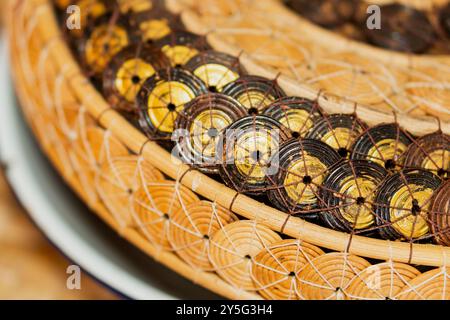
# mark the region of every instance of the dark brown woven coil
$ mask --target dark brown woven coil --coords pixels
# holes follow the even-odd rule
[[[217,154],[218,144],[219,138],[227,127],[239,119],[245,117],[247,113],[246,109],[231,97],[218,93],[209,93],[200,96],[188,103],[176,121],[177,137],[175,136],[178,153],[185,162],[200,169],[201,171],[209,173],[217,173],[222,158],[222,154]]]
[[[329,145],[337,151],[341,157],[346,158],[349,156],[350,149],[356,138],[367,129],[367,125],[355,115],[349,114],[331,114],[333,115],[324,116],[324,118],[316,123],[307,136],[307,138],[319,140]]]
[[[202,94],[207,93],[207,89],[203,82],[189,72],[181,68],[173,68],[158,71],[154,76],[148,79],[143,85],[137,96],[137,107],[139,115],[139,122],[142,129],[150,139],[163,140],[170,140],[173,131],[175,127],[175,122],[179,114],[183,109],[185,105],[196,97]]]
[[[374,202],[376,217],[376,222],[379,228],[380,235],[385,239],[405,239],[411,241],[418,241],[428,239],[430,234],[428,225],[431,205],[431,199],[435,190],[437,190],[441,184],[441,180],[430,172],[422,170],[404,170],[388,177],[378,189]]]
[[[321,190],[321,196],[324,201],[320,203],[324,210],[320,216],[326,225],[333,229],[342,231],[360,233],[365,230],[371,228],[375,223],[375,214],[372,207],[378,186],[381,184],[387,174],[386,170],[375,163],[363,160],[359,160],[353,161],[349,160],[339,164],[333,168],[323,183],[323,187]]]
[[[313,22],[325,27],[336,27],[352,19],[354,15],[357,1],[353,0],[317,0],[313,1],[307,0],[285,0],[287,6]]]
[[[414,53],[421,53],[427,51],[432,46],[436,39],[434,28],[427,17],[424,13],[413,8],[396,3],[381,6],[381,29],[375,29],[364,28],[369,41],[377,46],[393,50]]]
[[[322,119],[322,111],[319,105],[316,101],[312,101],[305,98],[295,97],[282,97],[267,107],[263,114],[277,120],[292,131],[294,137],[305,137],[306,135],[316,123]]]
[[[221,92],[226,85],[238,79],[241,75],[245,74],[245,70],[241,65],[238,58],[221,52],[209,50],[200,53],[189,60],[185,67],[185,68],[189,70],[195,75],[204,81],[208,88],[212,92]]]
[[[277,121],[271,118],[264,116],[247,116],[237,121],[230,126],[221,137],[220,143],[223,149],[222,163],[219,168],[220,175],[226,184],[234,189],[247,194],[259,195],[264,193],[267,189],[269,182],[266,177],[271,168],[272,156],[278,151],[281,144],[291,138],[290,131]]]
[[[441,177],[447,180],[450,176],[450,137],[442,132],[437,132],[419,138],[410,145],[405,156],[405,167],[410,168],[421,168],[429,170]]]
[[[157,41],[169,35],[175,31],[184,29],[183,25],[179,16],[173,14],[165,9],[163,1],[150,1],[152,4],[150,9],[138,10],[134,10],[131,8],[126,12],[130,22],[130,25],[141,33],[141,37],[144,42],[152,42]],[[131,1],[124,0],[125,4],[129,3]],[[127,6],[132,7],[132,4]],[[143,9],[142,7],[137,9]]]
[[[106,69],[103,75],[103,91],[110,105],[116,109],[131,112],[136,110],[135,100],[137,95],[146,79],[152,77],[157,70],[168,68],[170,64],[165,55],[158,49],[150,45],[142,44],[138,46],[130,46],[124,49],[114,57]]]
[[[177,67],[184,66],[189,60],[202,51],[209,50],[210,48],[204,37],[196,35],[187,31],[176,31],[171,33],[165,37],[155,42],[155,45],[159,47],[167,56],[171,62],[172,66]]]
[[[447,181],[435,194],[433,198],[432,203],[431,209],[429,215],[430,228],[436,242],[437,243],[446,246],[450,246],[450,181]]]
[[[278,85],[276,80],[270,80],[263,77],[251,75],[245,75],[237,80],[229,84],[223,89],[223,93],[228,95],[234,98],[247,108],[250,114],[258,114],[263,112],[266,108],[268,106],[276,100],[286,96],[282,89]]]
[[[450,1],[449,3],[441,9],[439,18],[442,29],[446,32],[447,36],[450,37]]]
[[[294,215],[301,215],[305,217],[317,216],[319,206],[320,190],[322,183],[330,168],[341,159],[339,155],[330,147],[324,143],[316,140],[306,139],[304,140],[292,139],[281,145],[279,153],[274,157],[278,159],[278,166],[275,173],[267,177],[267,185],[271,185],[268,191],[268,196],[270,200],[274,205],[282,210]]]
[[[81,58],[84,68],[89,74],[100,78],[109,63],[115,55],[128,46],[137,41],[136,34],[131,32],[127,20],[116,14],[103,16],[91,22],[85,29],[84,35],[80,41],[77,41],[78,52]]]
[[[393,170],[401,168],[404,162],[404,156],[408,147],[412,142],[409,135],[400,128],[395,122],[394,124],[382,124],[369,129],[358,138],[352,147],[351,159],[358,160],[367,160],[375,162],[385,167],[386,169]]]

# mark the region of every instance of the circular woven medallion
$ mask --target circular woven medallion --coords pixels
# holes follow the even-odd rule
[[[221,92],[226,85],[238,79],[244,72],[238,58],[229,55],[221,52],[213,51],[204,51],[195,56],[190,60],[188,62],[185,67],[202,80],[207,86],[211,92]]]
[[[132,42],[125,23],[120,22],[112,23],[109,20],[101,24],[98,24],[87,33],[87,37],[82,43],[79,49],[80,53],[82,56],[87,70],[97,76],[101,75],[113,57]]]
[[[170,35],[172,32],[176,32],[178,30],[183,30],[183,26],[179,16],[173,14],[168,11],[160,4],[157,2],[152,4],[152,8],[149,10],[129,13],[130,24],[139,31],[143,41],[152,43]],[[123,2],[128,3],[128,0]]]
[[[177,67],[184,66],[189,60],[202,51],[210,49],[205,39],[205,38],[196,35],[186,31],[176,31],[163,38],[154,43],[163,50],[163,52],[169,59],[173,67]]]
[[[223,89],[223,93],[234,98],[247,108],[250,114],[257,114],[263,112],[265,108],[276,100],[286,95],[278,85],[275,80],[270,80],[262,77],[250,75],[245,75],[237,80],[229,84]]]
[[[333,229],[348,232],[358,232],[371,227],[375,222],[375,214],[372,207],[378,186],[382,183],[387,173],[381,166],[371,162],[361,160],[359,161],[346,161],[335,167],[329,174],[323,183],[323,188],[321,194],[323,200],[320,204],[324,208],[324,212],[320,216],[327,226]]]
[[[159,71],[145,82],[138,94],[137,100],[137,104],[139,115],[139,122],[141,127],[150,139],[170,140],[173,131],[175,126],[175,121],[185,105],[196,97],[207,92],[206,88],[202,81],[187,71],[180,68],[174,68]]]
[[[96,189],[100,197],[105,205],[114,216],[116,220],[120,223],[122,227],[129,226],[132,224],[133,220],[130,214],[130,210],[129,205],[132,194],[138,190],[143,185],[150,182],[163,181],[164,175],[143,159],[133,155],[127,156],[116,157],[102,165],[99,170],[96,180]]]
[[[417,10],[412,7],[408,7],[400,4],[395,3],[381,6],[381,29],[372,29],[366,28],[365,31],[369,41],[374,44],[381,47],[393,50],[415,53],[421,53],[430,49],[436,39],[434,29],[427,17],[423,12]]]
[[[344,253],[329,253],[318,257],[310,262],[298,275],[299,283],[298,290],[304,299],[311,300],[336,300],[349,299],[347,291],[351,280],[364,269],[368,268],[371,264],[362,258]]]
[[[304,0],[287,0],[286,5],[309,20],[319,25],[326,27],[335,27],[349,21],[354,16],[356,3],[354,0],[318,0],[314,1]]]
[[[441,245],[450,246],[450,181],[448,181],[437,191],[433,197],[431,209],[429,215],[429,223],[431,230],[431,232],[436,242]]]
[[[169,63],[165,56],[158,50],[146,44],[141,46],[130,46],[124,49],[113,58],[103,75],[103,89],[109,103],[114,108],[128,112],[135,111],[136,106],[135,102],[137,94],[140,90],[145,80],[153,76],[157,70],[168,67]]]
[[[282,241],[279,235],[267,227],[257,224],[253,221],[238,221],[227,225],[215,234],[211,240],[209,253],[210,259],[217,273],[226,281],[232,284],[237,288],[245,290],[257,290],[258,287],[253,280],[252,273],[252,264],[254,264],[254,258],[263,248],[267,247],[276,242]]]
[[[437,268],[424,273],[412,280],[398,295],[399,299],[406,300],[446,300],[450,299],[450,281],[449,276],[450,272],[450,268]]]
[[[219,169],[220,176],[227,185],[241,192],[249,194],[258,195],[264,193],[269,185],[266,177],[271,171],[271,159],[274,154],[278,152],[281,143],[287,140],[291,137],[289,130],[274,119],[264,116],[248,116],[235,122],[222,134],[220,143],[223,148],[223,155]]]
[[[350,298],[360,300],[394,300],[398,298],[400,292],[405,288],[409,287],[411,281],[421,274],[416,268],[406,264],[398,263],[385,262],[370,266],[353,278],[353,279],[348,286],[347,293]]]
[[[189,205],[176,211],[172,216],[169,235],[169,240],[172,245],[174,251],[183,259],[193,266],[202,270],[213,271],[214,269],[209,259],[208,252],[210,245],[210,240],[217,232],[230,223],[239,220],[232,212],[214,203],[206,201],[200,201]]]
[[[322,111],[318,103],[304,98],[296,97],[283,97],[270,104],[264,112],[263,114],[276,120],[291,130],[294,137],[305,137],[314,125],[316,123],[322,119]]]
[[[437,132],[422,137],[413,142],[409,147],[405,157],[405,167],[410,168],[421,168],[429,170],[441,177],[445,179],[450,178],[450,137],[442,132]]]
[[[339,155],[329,146],[319,141],[309,139],[301,140],[291,139],[281,145],[279,153],[272,158],[274,174],[267,176],[267,184],[273,186],[268,191],[268,197],[275,206],[291,214],[299,214],[303,216],[316,216],[320,201],[319,198],[320,188],[331,166],[338,162],[340,159]]]
[[[197,167],[202,171],[210,173],[217,173],[222,157],[222,150],[219,145],[219,155],[217,153],[219,138],[227,127],[239,119],[245,117],[247,113],[245,108],[232,98],[228,96],[218,93],[209,93],[200,96],[188,103],[180,116],[176,119],[177,139],[177,145],[178,151],[184,162]]]
[[[326,116],[322,119],[314,124],[314,126],[310,131],[306,138],[319,140],[327,144],[337,151],[341,157],[346,158],[349,156],[350,148],[358,136],[365,131],[367,127],[366,124],[354,115],[344,114],[331,114],[333,115]]]
[[[304,266],[308,265],[309,261],[325,253],[320,248],[298,240],[289,239],[274,243],[264,249],[255,257],[252,272],[255,283],[259,288],[259,292],[265,299],[290,300],[295,300],[299,299],[299,295],[297,291],[298,284],[297,279],[297,274],[301,271]]]
[[[350,101],[365,105],[380,104],[385,104],[387,97],[395,96],[395,90],[406,80],[404,75],[395,70],[389,70],[390,74],[386,72],[386,65],[357,53],[350,51],[342,51],[335,53],[330,53],[323,57],[317,57],[315,70],[317,74],[317,78],[312,84],[317,83],[316,88],[323,90],[339,97],[344,97]]]
[[[132,199],[131,212],[135,221],[136,226],[142,233],[152,244],[165,250],[171,250],[171,246],[168,237],[170,221],[173,214],[182,208],[199,201],[199,198],[189,189],[177,183],[170,181],[159,181],[145,184],[141,187],[133,194]]]
[[[375,198],[375,204],[376,221],[379,228],[380,235],[386,239],[405,239],[411,241],[415,241],[429,237],[429,228],[428,224],[431,207],[431,199],[435,190],[437,190],[441,184],[441,180],[430,172],[422,170],[405,170],[388,177],[379,188]]]
[[[351,159],[360,160],[358,159],[373,161],[389,170],[393,170],[401,168],[404,162],[404,155],[408,147],[412,142],[408,135],[396,124],[383,124],[371,128],[361,135],[353,145]]]

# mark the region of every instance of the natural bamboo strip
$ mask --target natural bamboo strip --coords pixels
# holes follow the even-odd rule
[[[274,230],[280,231],[284,227],[284,233],[290,236],[307,241],[313,244],[337,251],[344,251],[348,249],[351,253],[365,257],[387,260],[392,259],[399,262],[436,266],[442,266],[446,261],[445,257],[450,255],[450,248],[433,245],[413,244],[386,241],[359,236],[353,236],[349,249],[350,235],[332,230],[292,217],[286,223],[287,215],[282,212],[258,202],[246,196],[240,195],[233,201],[236,195],[235,191],[212,179],[196,171],[189,171],[189,167],[172,161],[170,154],[154,142],[148,142],[143,134],[117,113],[110,108],[102,97],[88,81],[82,76],[77,66],[71,83],[78,96],[93,117],[100,118],[100,123],[107,128],[132,151],[136,153],[142,153],[146,160],[172,178],[177,180],[184,174],[182,183],[197,193],[210,200],[215,201],[225,207],[229,207],[233,203],[233,211],[249,219],[253,219],[268,226]],[[65,67],[66,63],[74,65],[73,59],[68,50],[52,50],[51,54],[61,67]],[[49,23],[55,19],[52,15],[46,18],[47,23],[38,25],[43,34],[50,34],[49,29],[56,30],[55,24]],[[58,38],[59,31],[53,35]],[[41,2],[46,0],[32,0]],[[412,254],[409,253],[412,246]]]

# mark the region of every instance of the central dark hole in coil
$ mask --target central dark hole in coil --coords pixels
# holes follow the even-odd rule
[[[169,111],[174,112],[176,109],[176,105],[172,103],[169,103],[167,106],[167,108]]]
[[[412,206],[411,210],[412,214],[416,216],[420,214],[421,213],[421,209],[417,200],[415,198],[412,202]]]
[[[292,134],[293,138],[297,138],[295,139],[300,138],[300,133],[298,132],[292,132]]]
[[[217,93],[218,91],[217,87],[215,86],[210,86],[209,85],[208,90],[213,93]]]
[[[391,159],[390,159],[386,161],[385,162],[385,167],[388,171],[389,170],[395,169],[396,165],[395,161]]]
[[[214,128],[209,128],[207,132],[208,136],[211,138],[216,138],[219,134],[219,133],[218,129]]]
[[[362,205],[365,204],[365,198],[363,197],[358,197],[356,200],[356,204],[358,205]]]
[[[139,76],[135,75],[131,78],[132,83],[135,84],[139,84],[141,80]]]
[[[103,46],[103,50],[104,52],[108,52],[110,48],[110,47],[109,43],[105,43]]]
[[[338,149],[338,153],[342,158],[346,158],[349,152],[348,151],[346,148],[340,148]]]
[[[257,150],[251,153],[253,154],[251,155],[252,159],[256,162],[258,162],[262,159],[263,153],[261,151]]]
[[[308,185],[312,183],[312,177],[308,175],[306,176],[304,176],[303,179],[303,183],[306,185]]]
[[[289,277],[295,277],[295,273],[296,272],[292,271],[289,273]]]
[[[204,236],[203,234],[203,239],[205,240],[209,240],[210,239],[209,235],[205,234]]]
[[[248,254],[244,256],[245,259],[250,260],[251,260],[251,256]]]
[[[248,111],[249,115],[258,115],[259,112],[257,108],[253,107],[251,108],[249,108]]]

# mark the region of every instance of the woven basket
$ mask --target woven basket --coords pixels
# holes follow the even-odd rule
[[[311,299],[334,298],[340,299],[389,298],[448,298],[447,261],[450,249],[442,246],[391,242],[346,234],[321,227],[286,214],[241,194],[179,162],[174,162],[167,151],[148,139],[110,106],[83,75],[61,35],[49,0],[8,0],[5,17],[13,75],[18,96],[26,118],[42,148],[61,175],[95,213],[126,239],[160,262],[194,282],[229,298],[238,299]],[[200,16],[201,11],[195,12],[188,2],[170,1],[171,9],[185,12],[183,18],[190,29],[203,32],[213,29],[203,23],[212,17]],[[399,122],[419,133],[435,130],[437,126],[435,119],[414,117],[406,113],[397,115]],[[307,97],[317,97],[317,90],[282,75],[279,79],[285,90]],[[371,124],[393,119],[389,112],[376,111],[368,106],[360,106],[357,113]],[[250,72],[274,77],[274,69],[244,54],[242,61]],[[338,97],[321,95],[321,102],[327,110],[352,111],[354,106]],[[219,50],[236,53],[236,48],[210,31],[210,43]],[[231,1],[219,8],[220,1],[208,0],[219,16],[239,1]],[[417,57],[418,64],[439,63],[448,63],[448,57]],[[306,23],[290,15],[275,2],[267,1],[275,10],[279,10],[296,23]],[[440,267],[422,274],[407,264]],[[384,264],[372,266],[365,258],[379,259]],[[448,122],[441,122],[443,132],[450,132]],[[436,285],[430,290],[427,282],[431,277]],[[404,56],[395,53],[400,65]],[[280,233],[292,239],[282,240]],[[366,45],[354,44],[369,51]],[[427,289],[418,293],[413,288]],[[250,1],[248,5],[262,2]],[[236,214],[245,219],[240,221]]]

